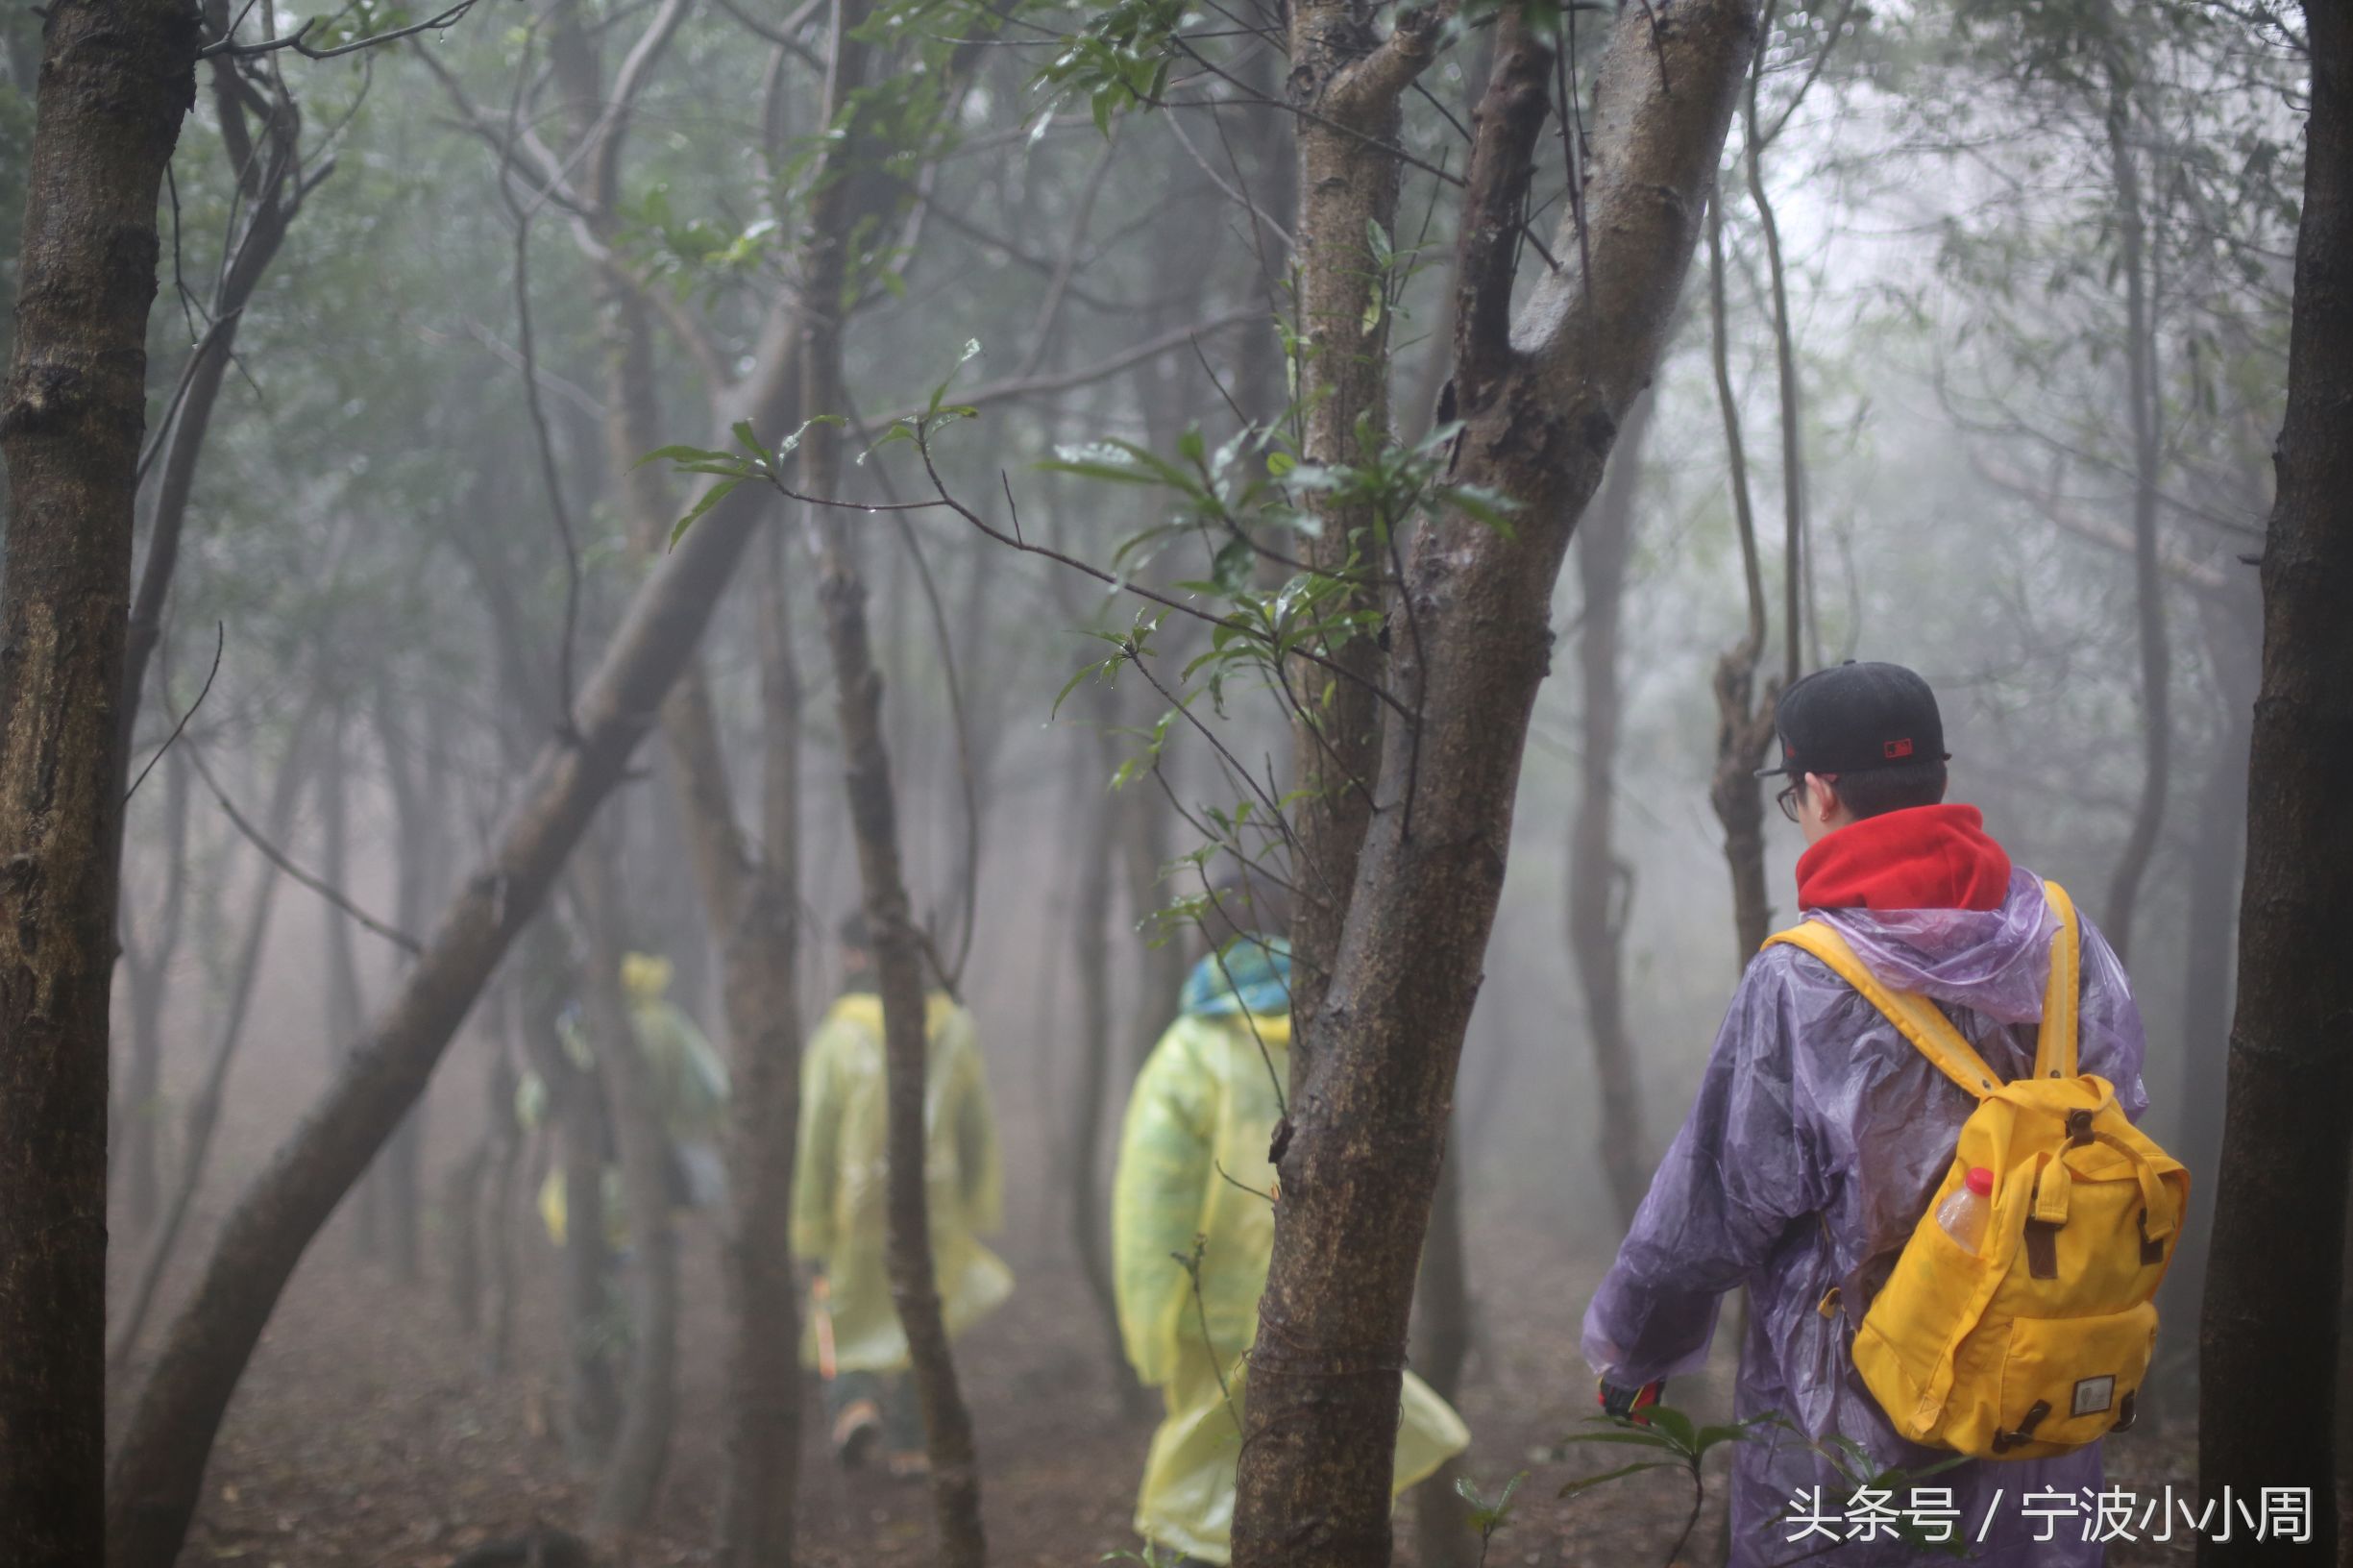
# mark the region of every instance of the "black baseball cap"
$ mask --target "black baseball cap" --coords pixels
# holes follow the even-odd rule
[[[1949,760],[1943,747],[1941,717],[1932,690],[1918,674],[1898,664],[1850,661],[1803,676],[1779,695],[1775,727],[1783,747],[1780,766],[1759,770],[1756,776],[1844,773],[1867,771],[1918,760]]]

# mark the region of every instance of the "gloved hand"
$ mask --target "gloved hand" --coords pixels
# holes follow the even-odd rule
[[[1597,1402],[1607,1415],[1638,1425],[1649,1426],[1649,1420],[1639,1412],[1658,1403],[1663,1391],[1663,1379],[1643,1384],[1637,1388],[1626,1388],[1602,1380],[1598,1384]]]

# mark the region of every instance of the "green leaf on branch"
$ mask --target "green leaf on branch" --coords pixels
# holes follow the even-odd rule
[[[740,478],[723,478],[712,487],[675,525],[669,538],[669,548],[674,551],[691,526],[746,480]]]

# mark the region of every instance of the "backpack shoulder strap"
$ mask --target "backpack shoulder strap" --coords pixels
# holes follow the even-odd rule
[[[2080,963],[2080,933],[2078,917],[2070,896],[2055,880],[2043,884],[2047,901],[2061,927],[2052,939],[2049,970],[2038,1038],[2035,1072],[2037,1079],[2072,1078],[2078,1073]]]
[[[1926,997],[1917,992],[1894,991],[1880,984],[1833,926],[1810,919],[1769,938],[1766,945],[1782,944],[1797,946],[1818,958],[1867,999],[1938,1068],[1977,1100],[1987,1098],[2002,1083],[1948,1018]]]

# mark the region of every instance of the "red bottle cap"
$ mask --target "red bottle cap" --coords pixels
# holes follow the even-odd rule
[[[1990,1196],[1994,1187],[1994,1173],[1989,1167],[1973,1166],[1968,1169],[1965,1178],[1965,1185],[1970,1191],[1979,1196]]]

